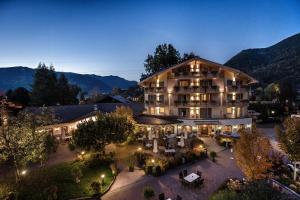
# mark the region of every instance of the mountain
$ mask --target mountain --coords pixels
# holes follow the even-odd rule
[[[131,86],[134,86],[138,83],[135,81],[129,81],[123,78],[116,76],[100,76],[92,74],[80,74],[69,72],[56,72],[58,76],[62,73],[67,77],[70,83],[75,84],[81,87],[83,91],[86,91],[90,93],[95,91],[96,92],[102,92],[106,93],[110,92],[114,87],[118,87],[122,89],[126,89]],[[30,68],[26,67],[18,66],[19,67],[14,67],[0,68],[0,91],[5,91],[9,89],[13,89],[20,86],[25,87],[30,90],[33,79],[33,74],[34,76],[35,69]]]
[[[259,80],[262,85],[265,85],[270,83],[279,81],[283,79],[288,78],[291,80],[300,80],[300,33],[287,38],[272,46],[266,48],[262,48],[250,49],[244,50],[239,53],[226,62],[225,65],[239,69],[249,74],[255,78]]]

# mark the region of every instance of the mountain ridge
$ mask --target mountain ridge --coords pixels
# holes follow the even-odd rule
[[[71,84],[75,84],[81,87],[83,91],[90,93],[97,92],[110,93],[114,87],[118,87],[122,89],[126,89],[131,86],[134,86],[138,83],[135,81],[130,81],[118,76],[113,75],[105,76],[101,76],[93,74],[81,74],[73,72],[56,72],[57,75],[64,74],[67,78]],[[9,89],[14,89],[18,87],[24,87],[30,90],[33,79],[35,69],[29,67],[19,66],[12,67],[4,67],[0,68],[0,91],[6,91]]]
[[[283,79],[289,78],[299,80],[300,78],[300,33],[299,33],[286,38],[275,44],[268,47],[262,48],[255,48],[247,49],[243,50],[237,54],[227,61],[224,65],[236,68],[250,75],[259,80],[262,85],[265,85],[273,82],[277,82]]]

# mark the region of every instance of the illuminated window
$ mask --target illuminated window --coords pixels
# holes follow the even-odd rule
[[[227,114],[231,114],[232,112],[232,108],[231,107],[227,107],[226,112]]]

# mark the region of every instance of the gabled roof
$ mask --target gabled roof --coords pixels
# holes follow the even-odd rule
[[[254,83],[258,83],[258,81],[249,75],[237,69],[226,66],[223,65],[215,62],[204,59],[199,57],[195,57],[195,58],[190,59],[181,63],[175,65],[167,68],[151,75],[143,80],[139,82],[139,86],[140,85],[144,82],[149,80],[154,77],[157,76],[162,73],[173,70],[174,69],[185,65],[189,63],[194,61],[198,61],[206,63],[220,67],[222,69],[232,71],[238,74],[240,74],[250,79],[250,84]]]
[[[132,110],[134,115],[140,115],[144,110],[144,105],[139,103],[99,103],[97,104],[75,105],[56,106],[42,107],[27,107],[24,111],[31,112],[37,114],[41,112],[44,108],[48,109],[54,113],[59,123],[68,123],[76,121],[95,115],[97,111],[99,111],[103,113],[108,113],[113,112],[115,111],[117,107],[123,106],[130,107]]]

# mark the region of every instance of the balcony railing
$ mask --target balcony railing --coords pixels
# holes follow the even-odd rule
[[[210,86],[175,86],[174,89],[176,92],[191,93],[218,93],[219,91],[219,87],[214,85]]]
[[[171,78],[176,78],[185,77],[183,78],[189,77],[206,78],[213,78],[218,77],[219,73],[218,71],[186,71],[184,72],[174,72],[171,74]]]
[[[231,86],[227,86],[227,92],[244,92],[248,91],[249,87],[250,86],[244,85],[237,85],[239,86],[229,85]]]
[[[168,102],[163,100],[158,100],[160,101],[154,100],[147,100],[144,102],[148,105],[157,106],[163,106],[168,104]]]
[[[227,106],[233,106],[231,107],[240,106],[245,106],[249,104],[249,100],[248,99],[238,100],[229,100],[231,99],[227,100]]]
[[[197,100],[193,101],[189,100],[177,100],[174,102],[176,106],[191,106],[195,107],[196,106],[201,107],[205,107],[209,106],[210,107],[219,106],[220,104],[219,102],[211,100],[212,101],[203,101]]]
[[[162,93],[166,92],[166,87],[153,87],[151,88],[145,88],[145,92],[150,93],[148,92],[157,93]]]

